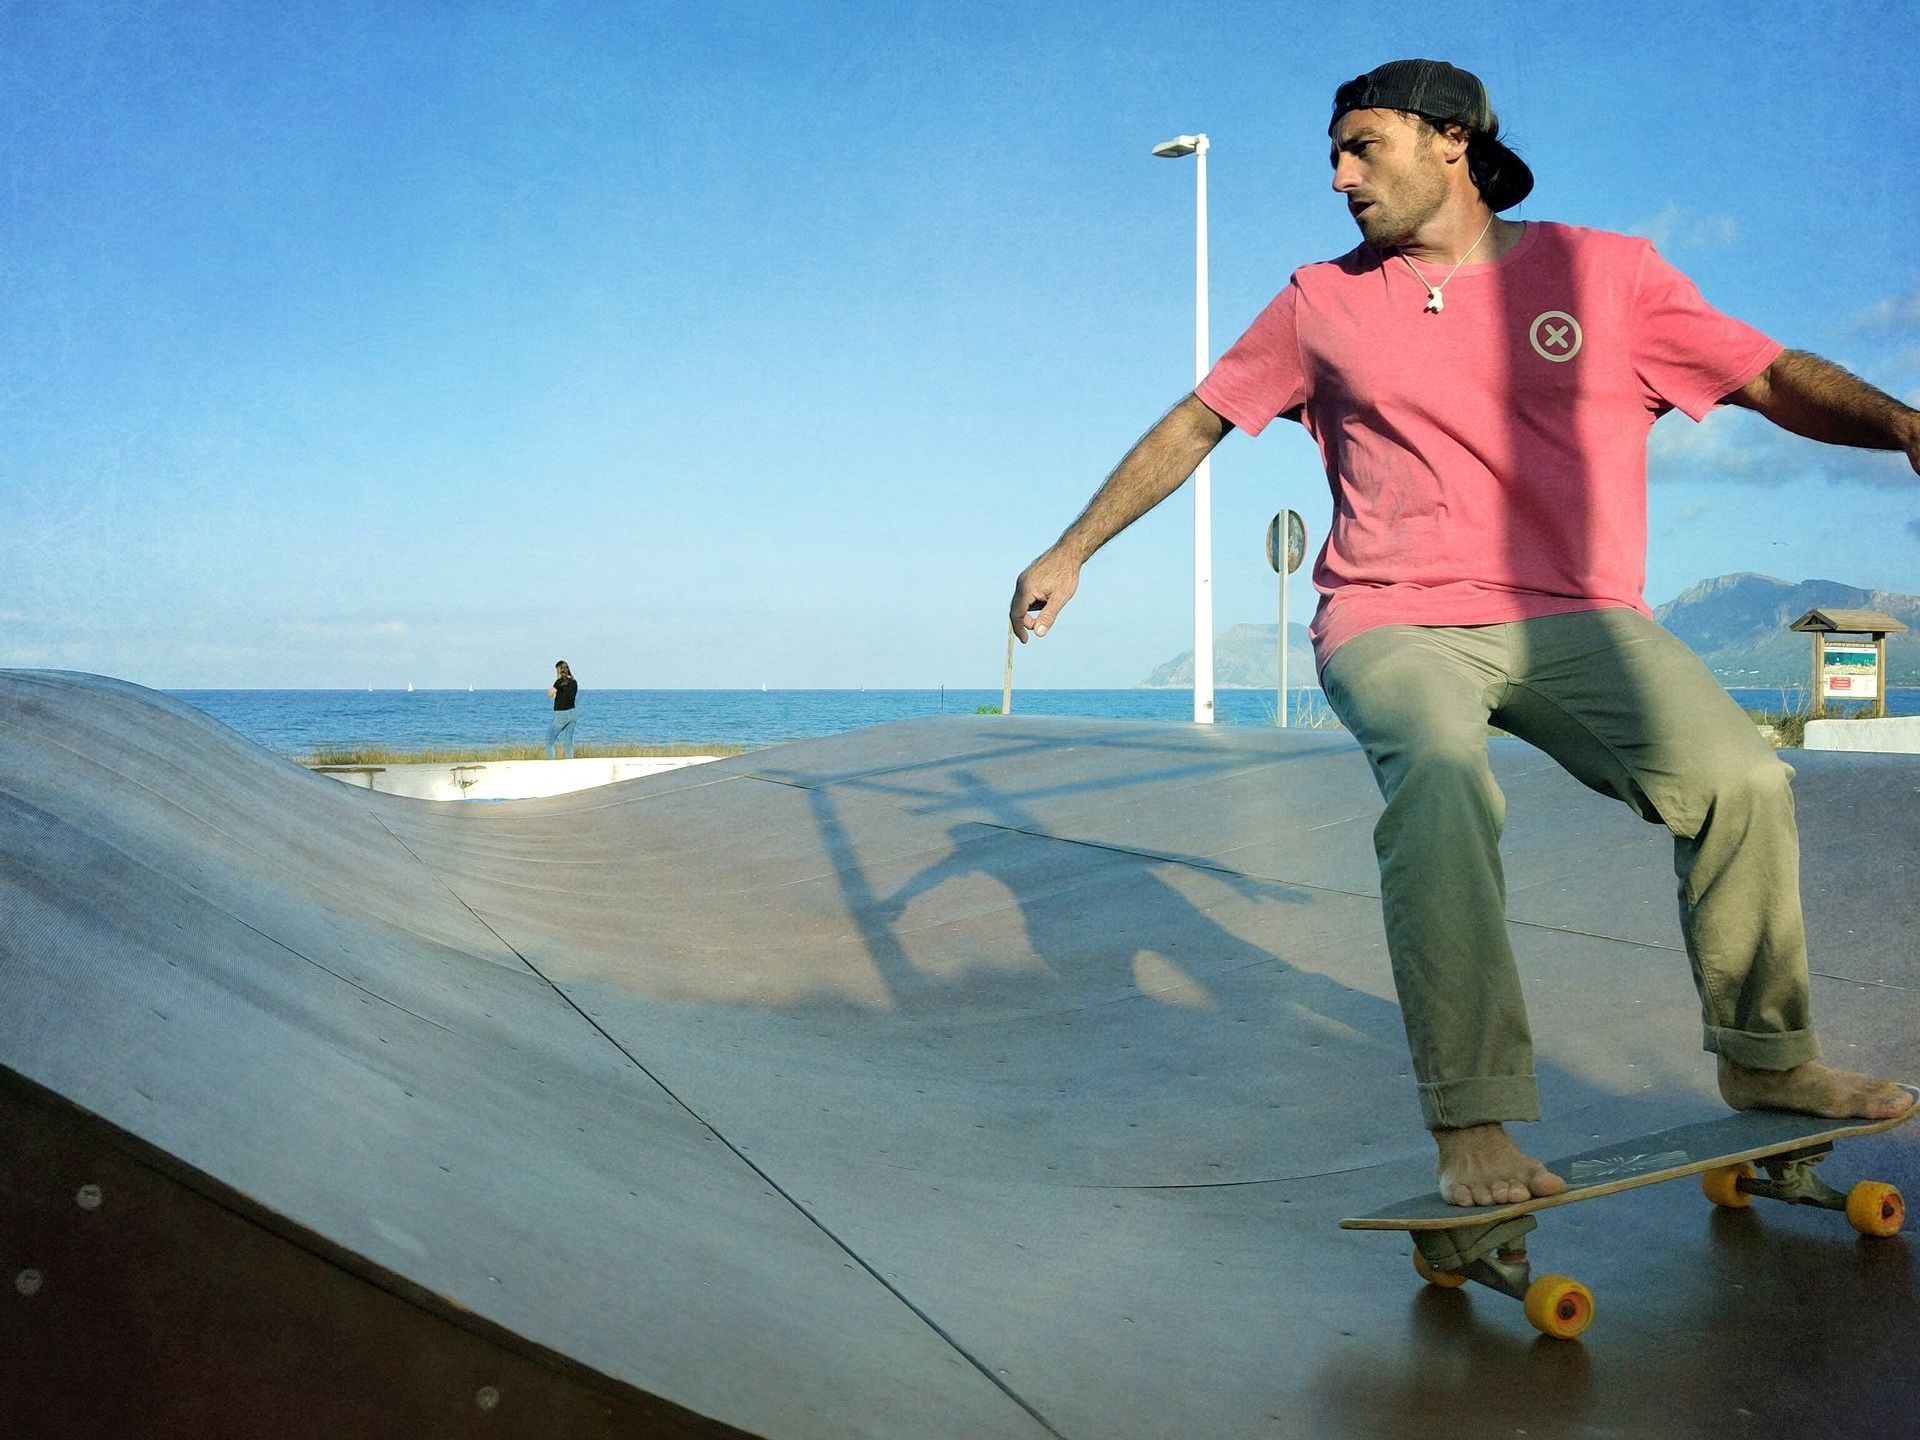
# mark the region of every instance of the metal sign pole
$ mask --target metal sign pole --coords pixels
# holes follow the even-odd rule
[[[1278,578],[1279,585],[1278,664],[1278,700],[1276,724],[1283,728],[1289,725],[1287,697],[1288,691],[1288,635],[1287,576],[1282,573]]]
[[[1267,536],[1267,558],[1279,579],[1278,682],[1276,726],[1288,727],[1288,632],[1287,579],[1298,567],[1304,554],[1305,542],[1304,521],[1295,511],[1287,510],[1276,515],[1270,524]]]

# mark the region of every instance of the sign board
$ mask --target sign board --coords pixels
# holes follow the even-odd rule
[[[1878,678],[1877,647],[1871,642],[1860,642],[1827,640],[1824,647],[1822,693],[1826,698],[1849,699],[1874,699],[1878,693]]]
[[[1286,510],[1275,516],[1267,533],[1267,555],[1270,566],[1276,573],[1290,574],[1297,570],[1304,556],[1305,542],[1304,522],[1297,512]],[[1285,567],[1283,572],[1281,549],[1283,526],[1285,539]]]

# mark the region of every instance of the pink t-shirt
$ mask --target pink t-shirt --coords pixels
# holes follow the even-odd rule
[[[1337,260],[1303,267],[1196,388],[1200,399],[1239,428],[1255,435],[1278,414],[1301,421],[1319,445],[1333,495],[1333,525],[1313,571],[1322,598],[1311,631],[1320,666],[1349,638],[1382,624],[1480,625],[1617,605],[1650,614],[1643,597],[1646,538],[1646,444],[1653,421],[1673,407],[1697,420],[1771,364],[1782,348],[1758,331],[1713,309],[1644,239],[1563,225],[1530,222],[1518,244],[1499,260],[1462,266],[1444,286],[1442,312],[1425,313],[1427,290],[1399,257],[1385,259],[1366,245]],[[1438,283],[1446,268],[1423,264],[1422,272]]]

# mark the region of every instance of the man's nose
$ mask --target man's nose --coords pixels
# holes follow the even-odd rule
[[[1349,164],[1353,157],[1343,155],[1335,165],[1331,186],[1336,192],[1347,193],[1357,188],[1359,181],[1357,165]]]

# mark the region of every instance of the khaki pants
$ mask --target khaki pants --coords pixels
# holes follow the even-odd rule
[[[1529,1028],[1505,921],[1504,881],[1498,850],[1505,806],[1486,759],[1488,721],[1538,746],[1587,786],[1621,800],[1673,834],[1682,933],[1701,1001],[1707,1048],[1746,1068],[1782,1070],[1815,1058],[1798,882],[1798,851],[1790,783],[1793,774],[1687,646],[1635,611],[1613,608],[1482,627],[1387,626],[1365,632],[1337,649],[1321,676],[1328,702],[1364,749],[1387,805],[1375,832],[1387,940],[1426,1122],[1431,1129],[1539,1117]]]

